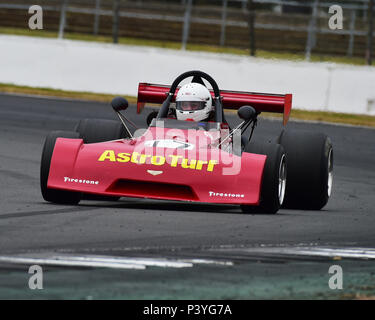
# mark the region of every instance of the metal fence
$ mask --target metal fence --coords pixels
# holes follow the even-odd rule
[[[373,38],[374,0],[331,1],[315,0],[305,1],[297,0],[151,0],[41,0],[37,3],[42,6],[44,14],[44,29],[58,32],[58,37],[63,38],[65,33],[74,34],[91,34],[97,36],[111,36],[115,44],[123,37],[173,42],[181,43],[181,49],[185,50],[188,44],[206,45],[246,49],[254,56],[258,50],[277,52],[304,53],[307,60],[313,55],[330,55],[366,58],[368,63],[372,64]],[[13,0],[12,2],[0,0],[0,27],[27,28],[28,8],[36,2],[32,0]],[[340,5],[343,11],[343,29],[330,30],[328,22],[332,16],[328,9],[333,5]]]

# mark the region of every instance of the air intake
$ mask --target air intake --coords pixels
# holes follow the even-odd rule
[[[163,183],[146,181],[128,180],[124,179],[120,179],[114,183],[105,191],[123,196],[142,197],[160,199],[191,201],[196,201],[199,199],[194,192],[189,186],[177,184]]]

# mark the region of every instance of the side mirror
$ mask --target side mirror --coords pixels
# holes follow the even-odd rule
[[[237,113],[240,118],[245,121],[249,121],[253,119],[257,116],[257,112],[256,111],[253,107],[249,106],[243,106],[239,108]]]
[[[116,111],[126,110],[128,107],[128,102],[125,98],[121,97],[116,97],[112,100],[111,104],[112,108]]]

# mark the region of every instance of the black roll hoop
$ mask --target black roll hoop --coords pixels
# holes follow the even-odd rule
[[[223,119],[223,110],[221,101],[220,92],[219,88],[216,82],[211,76],[204,72],[196,70],[192,70],[194,71],[189,71],[182,74],[175,79],[171,86],[170,90],[166,99],[163,103],[157,116],[157,119],[165,118],[167,117],[170,104],[175,94],[177,88],[180,83],[184,80],[189,77],[200,78],[207,80],[212,87],[214,92],[214,96],[215,96],[213,100],[215,108],[215,122],[222,123]]]

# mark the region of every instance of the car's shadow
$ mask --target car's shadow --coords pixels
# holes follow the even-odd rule
[[[81,201],[78,205],[53,204],[48,202],[38,202],[39,205],[43,205],[43,208],[47,208],[50,210],[45,210],[40,208],[36,210],[6,213],[0,214],[0,219],[6,219],[45,215],[61,214],[95,210],[98,209],[134,209],[134,211],[142,210],[157,211],[166,211],[179,213],[192,212],[202,212],[232,215],[274,217],[284,217],[286,216],[303,217],[305,212],[317,215],[325,215],[333,210],[322,209],[318,211],[310,210],[302,210],[280,209],[277,214],[251,213],[243,213],[239,205],[201,203],[174,201],[143,199],[122,198],[117,201],[108,201],[86,200]]]
[[[239,205],[217,204],[171,201],[143,199],[137,200],[126,198],[122,198],[115,202],[105,201],[101,202],[95,201],[80,201],[79,207],[115,208],[126,209],[144,210],[180,212],[206,212],[222,214],[237,214],[247,216],[259,215],[266,216],[275,216],[271,214],[253,213],[243,213]],[[287,212],[283,210],[277,214],[294,216],[293,212]]]
[[[142,210],[162,211],[201,212],[230,213],[235,214],[243,214],[239,206],[235,205],[221,205],[205,203],[196,203],[175,201],[153,200],[148,199],[136,200],[126,198],[122,198],[116,202],[106,201],[101,202],[97,201],[81,201],[79,205],[81,207],[91,207],[116,208]]]

